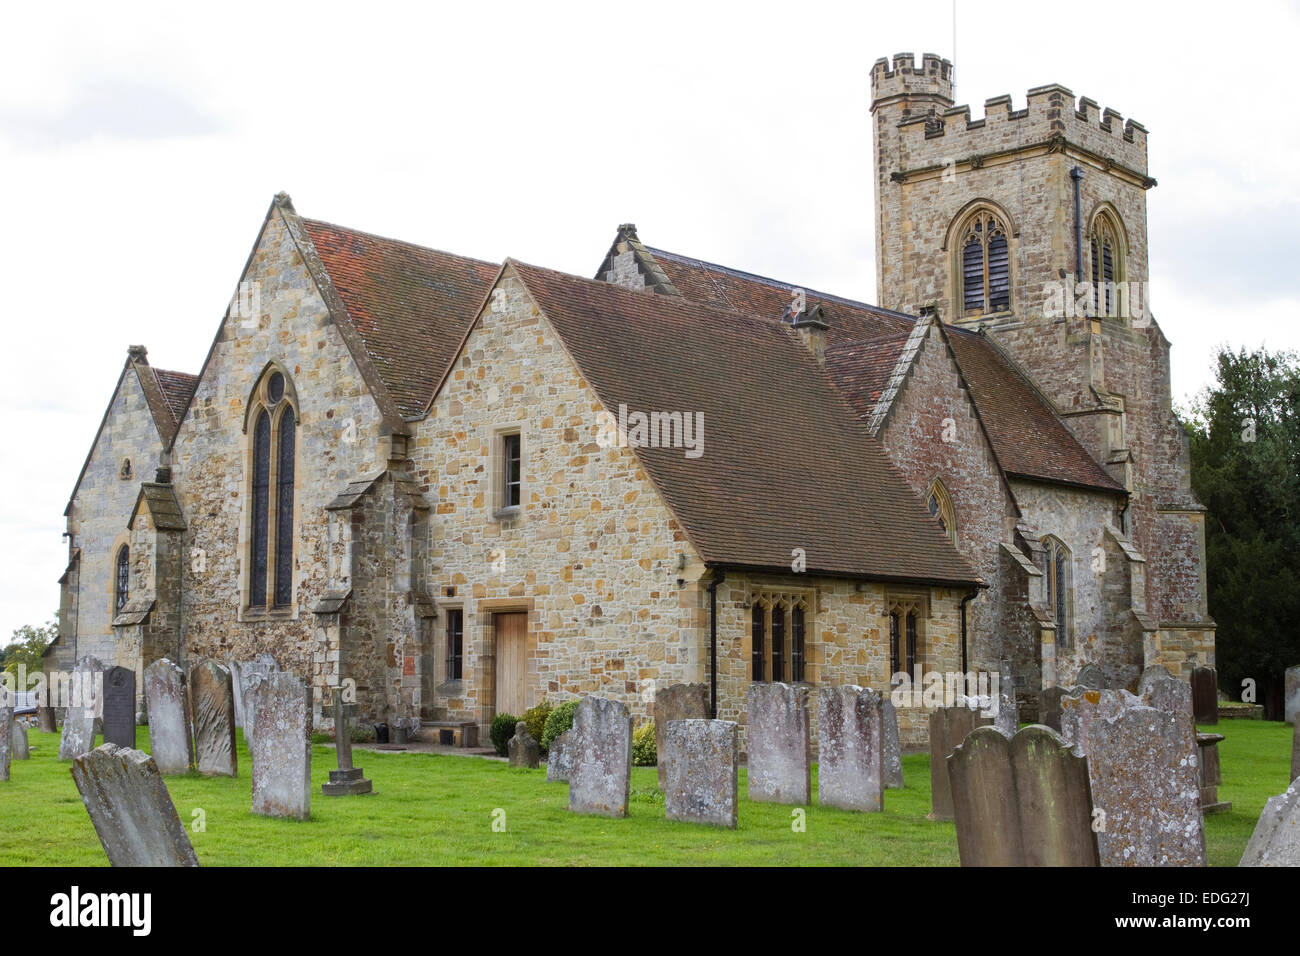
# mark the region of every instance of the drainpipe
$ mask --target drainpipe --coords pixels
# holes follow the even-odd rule
[[[1076,283],[1082,281],[1083,271],[1083,226],[1081,208],[1081,184],[1084,174],[1080,167],[1076,166],[1071,169],[1070,175],[1074,185],[1074,201],[1076,224],[1076,258],[1075,279]]]
[[[717,604],[716,589],[725,579],[725,571],[718,569],[715,573],[714,577],[708,588],[710,596],[710,719],[717,719]]]
[[[1124,505],[1119,514],[1120,529],[1122,534],[1128,535],[1127,522],[1127,514],[1131,506],[1132,498],[1131,492],[1126,498]]]
[[[979,588],[973,588],[970,592],[961,599],[960,606],[961,636],[961,668],[963,674],[969,673],[967,642],[968,628],[967,603],[977,596],[979,592]]]

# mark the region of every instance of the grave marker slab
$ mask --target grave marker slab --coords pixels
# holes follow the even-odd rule
[[[150,756],[138,750],[121,748],[109,743],[89,753],[78,756],[73,762],[72,775],[111,866],[198,866],[199,862],[156,765]]]
[[[735,722],[703,719],[672,720],[666,725],[663,756],[669,757],[665,796],[666,815],[668,820],[715,825],[735,829],[737,820],[738,796],[738,726]]]
[[[936,709],[929,716],[930,765],[932,797],[932,811],[928,818],[936,820],[953,819],[953,807],[947,758],[975,727],[991,725],[991,718],[982,716],[977,709],[963,706]]]
[[[807,687],[775,682],[750,683],[747,692],[747,717],[748,797],[751,801],[806,805],[811,797],[810,725]]]
[[[359,795],[373,792],[372,782],[364,777],[362,768],[353,767],[350,715],[350,706],[344,704],[340,690],[336,688],[334,692],[334,721],[338,769],[329,772],[329,781],[321,785],[323,793],[330,796]]]
[[[1300,716],[1300,664],[1286,669],[1284,677],[1284,721],[1290,724],[1295,724]]]
[[[508,763],[513,766],[535,769],[540,766],[540,745],[531,735],[525,722],[519,721],[516,725],[516,732],[509,740],[507,745],[508,753]]]
[[[572,746],[572,732],[570,729],[553,740],[548,748],[547,765],[547,782],[568,782],[572,772],[573,757]]]
[[[666,787],[669,759],[665,746],[667,724],[674,720],[709,719],[709,689],[704,683],[683,683],[656,690],[653,707],[656,742],[658,787],[662,790]]]
[[[1106,680],[1104,672],[1099,665],[1089,662],[1081,668],[1075,680],[1075,685],[1092,690],[1106,690]]]
[[[1190,682],[1192,694],[1194,721],[1203,724],[1218,724],[1218,698],[1217,673],[1214,668],[1198,667],[1192,670]]]
[[[30,760],[30,751],[27,726],[22,720],[15,720],[13,724],[12,743],[12,759],[19,760]]]
[[[38,729],[44,733],[57,733],[58,731],[54,707],[43,705],[37,708],[37,713]]]
[[[584,697],[575,712],[572,733],[573,761],[569,781],[569,809],[573,812],[619,817],[627,816],[632,754],[631,718],[625,705],[618,701],[592,696]]]
[[[305,820],[310,817],[312,692],[310,687],[291,673],[275,672],[262,678],[253,702],[253,717],[257,730],[252,745],[252,812],[261,815]]]
[[[78,661],[71,676],[70,699],[67,704],[58,756],[58,760],[70,760],[94,749],[96,726],[96,713],[101,692],[104,667],[98,659],[92,656],[87,656]]]
[[[193,719],[195,765],[202,775],[237,776],[237,754],[234,715],[233,678],[228,668],[214,660],[203,660],[190,669],[189,684],[191,707]]]
[[[1296,780],[1282,795],[1269,798],[1253,832],[1239,865],[1246,866],[1273,867],[1277,866],[1294,867],[1300,866],[1300,780]]]
[[[11,764],[13,747],[14,719],[14,708],[10,705],[0,700],[0,782],[8,782],[11,778]],[[0,688],[0,697],[5,696],[5,692]]]
[[[1194,715],[1193,706],[1192,689],[1190,684],[1173,678],[1165,679],[1156,678],[1148,682],[1143,690],[1153,708],[1184,716],[1190,722]]]
[[[1198,782],[1200,789],[1200,803],[1203,814],[1231,811],[1232,803],[1218,800],[1218,787],[1221,783],[1221,767],[1217,745],[1226,738],[1220,734],[1206,734],[1196,733],[1196,740],[1198,751]]]
[[[136,675],[133,669],[116,665],[105,672],[103,682],[103,741],[125,749],[135,749],[136,739]]]
[[[886,695],[882,703],[882,710],[884,721],[884,782],[887,789],[904,787],[903,773],[901,759],[901,748],[896,709],[891,699]]]
[[[1093,807],[1104,812],[1105,829],[1097,834],[1102,866],[1205,866],[1206,856],[1193,725],[1185,716],[1145,706],[1131,706],[1112,716],[1095,718],[1089,727],[1088,760]]]
[[[873,690],[854,685],[822,687],[818,695],[818,716],[819,768],[818,798],[821,805],[866,812],[883,811],[883,782],[884,718],[881,696]]]
[[[1161,680],[1174,680],[1173,676],[1164,665],[1151,665],[1143,670],[1139,680],[1138,691],[1139,696],[1146,693],[1152,684]]]
[[[187,773],[194,763],[192,720],[185,676],[181,669],[165,657],[148,666],[144,673],[151,753],[159,771],[164,775]]]
[[[1300,777],[1300,721],[1297,721],[1293,729],[1293,738],[1290,775],[1293,781]]]
[[[1018,705],[1014,692],[1010,693],[1001,692],[998,697],[998,704],[997,711],[993,719],[993,726],[1010,739],[1019,731],[1019,722]]]
[[[1079,697],[1088,689],[1080,686],[1067,687],[1061,686],[1053,686],[1042,691],[1040,709],[1040,723],[1060,733],[1061,729],[1061,700],[1066,697]]]
[[[1034,724],[1009,738],[995,727],[975,728],[948,758],[959,853],[962,866],[1100,866],[1097,839],[1093,833],[1087,759],[1072,753],[1068,744],[1049,728]]]
[[[1104,718],[1117,714],[1129,707],[1146,705],[1145,700],[1124,690],[1087,690],[1079,696],[1062,698],[1062,739],[1071,744],[1077,754],[1087,755],[1089,729],[1093,720],[1099,716]]]
[[[240,676],[239,707],[242,712],[242,724],[246,743],[251,747],[251,742],[255,734],[255,712],[254,699],[262,678],[278,671],[278,667],[271,655],[261,655],[256,661],[244,662],[239,665]]]

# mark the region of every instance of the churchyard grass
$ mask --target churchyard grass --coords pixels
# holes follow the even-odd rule
[[[355,750],[355,758],[375,784],[374,796],[327,798],[318,789],[336,763],[331,746],[313,747],[311,821],[294,823],[250,814],[250,757],[239,735],[239,778],[167,777],[167,786],[203,865],[883,865],[916,866],[958,864],[954,825],[925,820],[930,804],[928,754],[904,756],[905,789],[885,792],[885,813],[852,813],[813,805],[806,808],[806,832],[792,831],[792,807],[748,802],[744,768],[740,772],[739,827],[734,831],[666,821],[654,768],[633,768],[629,818],[618,820],[568,813],[566,785],[545,782],[545,770],[513,769],[502,762],[462,757]],[[70,764],[57,762],[58,736],[32,730],[32,760],[13,763],[13,780],[0,788],[0,865],[106,865],[106,859],[68,771]],[[1219,798],[1232,801],[1233,811],[1206,819],[1210,865],[1236,865],[1266,799],[1284,790],[1292,728],[1265,721],[1232,721],[1213,727],[1228,738],[1220,745],[1224,782]],[[504,833],[493,830],[494,810],[504,810]],[[137,745],[148,750],[148,729],[138,728]],[[203,810],[204,831],[194,832],[195,810]]]

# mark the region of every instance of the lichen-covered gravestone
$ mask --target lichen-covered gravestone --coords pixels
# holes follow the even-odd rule
[[[810,727],[807,688],[778,682],[750,683],[747,691],[747,794],[750,801],[802,805],[810,803],[811,789]]]
[[[945,820],[953,818],[953,807],[947,758],[975,727],[990,725],[992,719],[984,716],[977,710],[963,705],[938,709],[931,713],[929,720],[930,765],[932,798],[931,820]]]
[[[1080,755],[1087,755],[1089,729],[1093,720],[1099,716],[1105,718],[1116,714],[1129,707],[1145,705],[1144,699],[1136,696],[1125,690],[1087,690],[1078,697],[1065,697],[1061,699],[1062,713],[1062,739],[1073,746],[1075,752]]]
[[[44,733],[57,733],[58,731],[54,707],[46,705],[42,705],[37,707],[37,715],[38,729]]]
[[[1286,669],[1284,677],[1284,720],[1290,724],[1295,724],[1300,717],[1300,664]]]
[[[670,820],[717,825],[734,829],[737,821],[738,791],[738,726],[735,722],[703,719],[670,720],[665,729],[662,756],[669,756],[665,795],[666,817]]]
[[[510,738],[507,744],[508,758],[508,763],[512,766],[534,769],[538,768],[540,764],[540,745],[531,735],[525,722],[519,721],[516,725],[515,735]]]
[[[136,742],[136,675],[133,669],[116,665],[105,672],[103,682],[102,706],[104,743],[112,743],[121,748],[134,749]]]
[[[573,753],[573,761],[569,781],[569,810],[573,812],[619,817],[627,816],[632,754],[631,718],[625,705],[615,700],[589,696],[583,699],[575,711],[571,745]]]
[[[278,672],[278,666],[270,655],[263,654],[255,661],[243,662],[239,664],[240,684],[237,701],[237,716],[244,731],[245,740],[250,748],[255,734],[255,697],[263,679],[273,673]]]
[[[1300,866],[1300,780],[1295,780],[1283,794],[1268,799],[1239,865],[1244,866],[1274,867],[1278,866],[1295,867]]]
[[[111,743],[76,758],[73,763],[72,775],[111,866],[198,866],[199,862],[156,765],[151,757],[141,751],[117,747]]]
[[[901,749],[897,715],[893,702],[886,696],[882,703],[884,746],[883,767],[885,788],[904,788],[903,773],[901,759]]]
[[[12,706],[3,699],[8,692],[0,687],[0,782],[10,781],[13,738],[14,710]]]
[[[252,760],[252,812],[261,815],[305,820],[310,817],[311,777],[311,739],[312,689],[290,672],[276,672],[262,678],[253,702],[253,716],[256,732],[251,748]]]
[[[1074,682],[1076,686],[1083,687],[1090,690],[1106,690],[1106,680],[1104,672],[1099,665],[1090,662],[1085,664],[1080,670]]]
[[[1153,683],[1157,681],[1175,679],[1165,666],[1156,664],[1146,667],[1140,676],[1138,690],[1139,695],[1145,694]]]
[[[1198,667],[1192,670],[1190,678],[1194,718],[1197,723],[1214,725],[1218,723],[1218,700],[1217,673],[1214,668]]]
[[[572,772],[573,757],[572,750],[572,731],[570,730],[553,739],[548,749],[547,762],[547,782],[568,782]]]
[[[1068,744],[1049,728],[1037,725],[1025,728],[1010,738],[995,727],[976,728],[948,758],[959,853],[962,866],[1099,866],[1098,846],[1092,825],[1087,759],[1072,753]]]
[[[19,720],[15,720],[13,724],[12,741],[12,760],[30,760],[30,751],[27,728],[26,724]]]
[[[104,668],[101,662],[93,656],[86,656],[78,661],[71,676],[71,680],[58,756],[59,761],[70,760],[94,749],[96,713]]]
[[[993,719],[993,726],[1009,738],[1015,736],[1019,728],[1018,704],[1013,690],[1012,694],[1004,692],[999,693],[997,710]]]
[[[234,713],[233,678],[228,668],[214,660],[203,660],[190,669],[189,685],[193,720],[195,763],[200,773],[206,775],[237,776],[237,756]]]
[[[693,719],[709,719],[709,700],[708,687],[702,683],[673,684],[672,686],[656,690],[653,707],[656,744],[658,785],[661,790],[665,788],[670,757],[665,756],[666,726],[671,721]]]
[[[1093,718],[1088,730],[1088,762],[1094,812],[1101,811],[1098,842],[1102,866],[1205,866],[1206,856],[1194,730],[1190,721],[1183,715],[1144,706],[1131,706],[1112,716]]]
[[[192,724],[189,696],[184,675],[181,669],[166,658],[162,658],[146,668],[144,675],[149,725],[150,751],[159,770],[163,775],[187,773],[194,763]]]
[[[1172,678],[1166,679],[1153,679],[1145,684],[1143,691],[1152,706],[1156,709],[1183,716],[1190,722],[1194,715],[1193,706],[1192,689],[1189,683]]]
[[[866,812],[883,811],[883,780],[884,720],[881,696],[873,690],[852,685],[826,687],[820,688],[818,708],[819,773],[818,798],[821,805]]]

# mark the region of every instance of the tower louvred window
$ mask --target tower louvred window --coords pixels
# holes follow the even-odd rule
[[[979,210],[971,217],[961,232],[961,298],[963,314],[973,315],[1010,310],[1010,250],[1006,227],[997,216],[986,210]]]
[[[1103,213],[1096,218],[1090,233],[1090,278],[1093,285],[1094,305],[1099,315],[1114,316],[1117,307],[1115,283],[1123,281],[1121,249],[1117,229],[1109,215]]]

